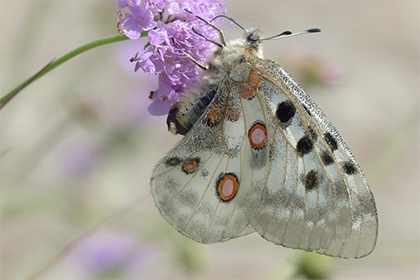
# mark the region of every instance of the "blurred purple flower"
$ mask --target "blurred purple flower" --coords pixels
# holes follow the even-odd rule
[[[59,160],[62,171],[67,175],[72,176],[83,176],[89,174],[95,166],[99,159],[101,154],[101,147],[95,140],[88,136],[82,135],[77,135],[75,139],[69,144],[64,152],[60,154],[60,160]]]
[[[126,276],[131,276],[130,279],[139,279],[139,275],[143,272],[148,269],[159,267],[159,263],[156,263],[156,259],[163,253],[160,248],[149,244],[142,247],[138,249],[124,265],[124,271]]]
[[[160,265],[156,263],[156,259],[161,255],[162,251],[160,247],[149,243],[139,243],[138,238],[132,232],[121,229],[117,230],[110,230],[103,229],[80,241],[74,249],[69,254],[67,258],[68,262],[76,272],[74,273],[79,277],[76,279],[104,279],[104,276],[112,276],[112,279],[120,277],[121,278],[139,279],[143,274]]]
[[[80,242],[79,246],[70,254],[72,261],[76,262],[85,273],[92,275],[102,273],[114,268],[127,260],[135,250],[136,238],[131,233],[119,231],[101,231]]]
[[[136,63],[135,70],[142,69],[145,73],[157,74],[159,78],[159,87],[150,96],[152,102],[148,108],[149,113],[153,115],[162,115],[167,114],[171,105],[176,102],[184,90],[199,79],[201,70],[175,46],[172,40],[176,42],[177,46],[201,63],[206,60],[210,50],[214,45],[192,31],[193,27],[199,34],[212,39],[218,39],[218,33],[213,28],[197,18],[199,16],[207,20],[211,20],[218,15],[225,14],[226,10],[221,9],[226,5],[217,0],[119,0],[119,9],[129,9],[124,15],[120,10],[118,14],[120,32],[121,32],[131,39],[138,39],[143,31],[148,31],[149,43],[141,55],[136,55],[130,60]],[[212,22],[217,23],[218,19]]]

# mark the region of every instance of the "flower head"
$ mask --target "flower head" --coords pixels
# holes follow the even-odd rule
[[[196,17],[199,16],[209,21],[218,15],[223,14],[227,11],[222,10],[224,4],[217,0],[119,0],[119,9],[129,9],[125,14],[118,12],[118,30],[131,39],[138,39],[146,30],[149,41],[142,53],[134,56],[131,61],[135,63],[135,71],[141,68],[144,72],[158,75],[159,87],[149,95],[152,101],[147,110],[153,115],[162,115],[167,114],[171,105],[177,101],[181,93],[200,78],[200,69],[188,58],[184,55],[182,51],[189,54],[198,61],[202,62],[206,60],[210,50],[214,45],[195,33],[192,28],[205,37],[217,40],[218,34],[215,29]]]

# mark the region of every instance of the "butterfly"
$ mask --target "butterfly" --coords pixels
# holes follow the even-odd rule
[[[226,42],[222,30],[206,21],[219,31],[221,43],[213,41],[217,46],[207,66],[193,60],[199,66],[206,70],[199,84],[187,90],[185,95],[171,107],[167,120],[169,132],[185,136],[155,167],[150,181],[152,194],[156,205],[161,214],[174,228],[187,237],[202,243],[212,243],[224,241],[255,232],[272,243],[341,258],[360,258],[370,254],[376,244],[378,220],[375,202],[362,169],[338,132],[314,102],[288,74],[276,62],[263,58],[261,44],[263,40],[298,35],[287,31],[279,35],[264,39],[257,28],[244,29],[245,38]],[[310,29],[298,34],[321,31],[316,29]]]

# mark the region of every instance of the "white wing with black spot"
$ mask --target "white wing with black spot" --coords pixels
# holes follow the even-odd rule
[[[267,182],[261,189],[261,197],[258,203],[259,207],[251,222],[256,231],[269,241],[286,246],[345,258],[359,258],[368,254],[374,249],[377,233],[377,219],[375,202],[362,170],[354,157],[336,130],[309,96],[275,63],[265,60],[256,60],[255,65],[264,77],[258,95],[265,103],[269,120],[268,127],[274,137],[269,137],[270,159],[269,167],[270,171]]]

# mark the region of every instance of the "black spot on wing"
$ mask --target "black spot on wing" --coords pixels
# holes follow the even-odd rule
[[[358,173],[358,170],[355,164],[350,159],[349,161],[343,162],[341,164],[343,171],[348,175],[354,175]]]
[[[310,152],[313,148],[313,143],[311,139],[308,135],[305,135],[297,142],[296,149],[299,155],[302,156]]]
[[[314,129],[310,126],[308,126],[308,134],[314,142],[315,141],[316,141],[318,136]]]
[[[291,120],[294,116],[296,112],[296,109],[290,100],[285,100],[279,104],[276,111],[276,115],[279,120],[283,123],[286,123]]]
[[[333,163],[334,161],[332,157],[329,152],[325,151],[323,151],[321,155],[321,159],[323,164],[325,165],[329,165]]]
[[[165,162],[166,165],[169,166],[175,166],[182,162],[182,161],[183,160],[178,157],[174,157],[167,159]]]
[[[304,182],[306,191],[310,191],[316,189],[318,186],[318,175],[316,171],[314,170],[310,170],[306,175],[304,179]]]
[[[333,150],[333,152],[338,149],[338,144],[336,140],[330,132],[327,132],[324,134],[325,140],[329,146],[332,152]]]

